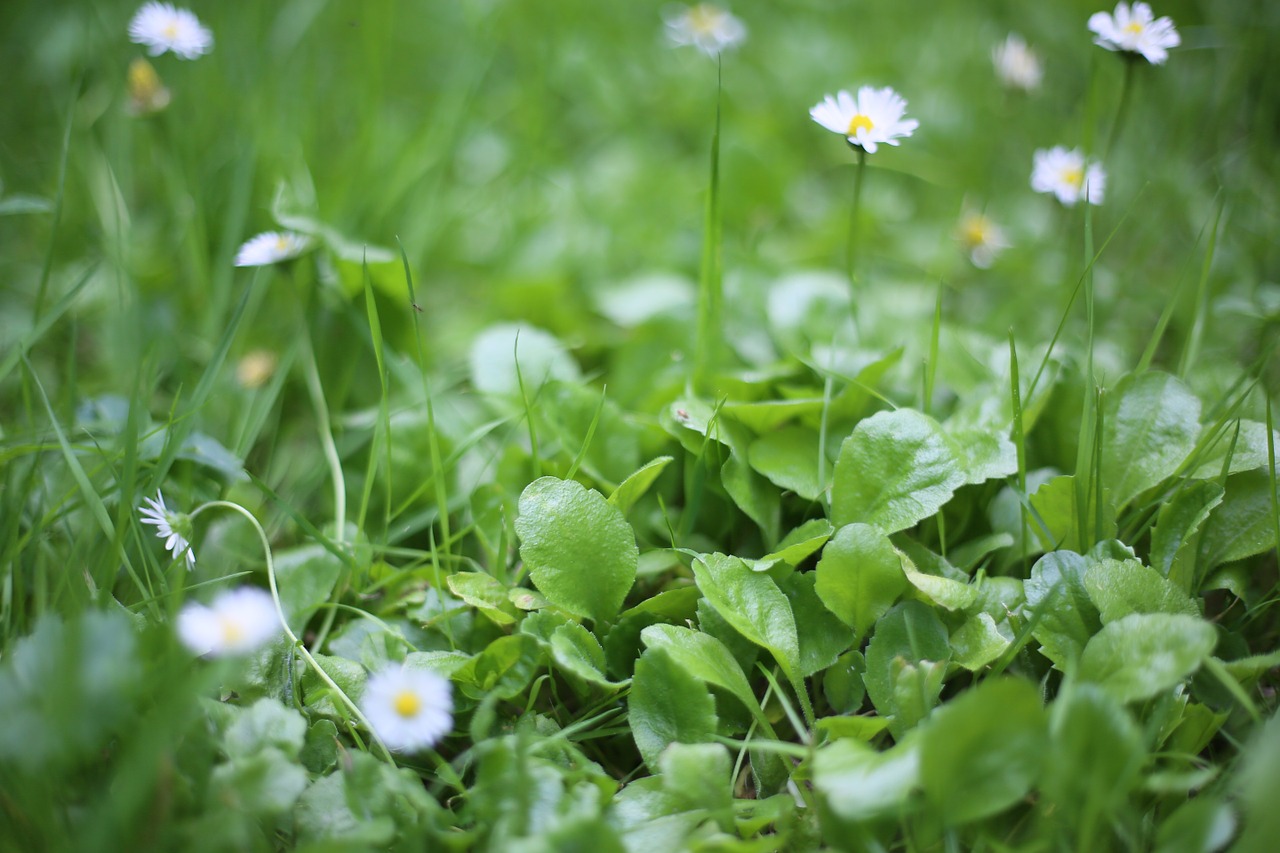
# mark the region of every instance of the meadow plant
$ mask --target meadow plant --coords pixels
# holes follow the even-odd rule
[[[1218,3],[1176,5],[1179,28],[1140,2],[1088,17],[1076,4],[935,4],[856,17],[834,4],[669,7],[471,2],[421,5],[208,3],[200,6],[0,3],[0,46],[11,59],[0,123],[0,703],[0,850],[1266,850],[1273,846],[1280,775],[1280,489],[1277,482],[1280,298],[1274,272],[1280,221],[1280,94],[1269,57],[1280,21]],[[854,150],[832,145],[799,112],[834,77],[900,85],[852,88],[825,96],[808,115]]]

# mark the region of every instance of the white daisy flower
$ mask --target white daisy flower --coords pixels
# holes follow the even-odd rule
[[[365,686],[360,705],[369,723],[385,745],[394,751],[413,752],[432,746],[449,733],[452,727],[452,689],[448,679],[427,670],[392,667],[371,675]]]
[[[310,240],[305,236],[291,232],[265,232],[254,237],[247,241],[239,248],[234,261],[234,266],[264,266],[291,259],[301,254],[310,247]]]
[[[188,10],[176,8],[170,3],[148,2],[137,11],[129,25],[128,30],[131,41],[147,46],[150,55],[155,56],[170,50],[182,59],[194,59],[212,50],[213,38],[211,31],[202,25],[194,14]]]
[[[1018,34],[1011,32],[1004,42],[995,47],[992,54],[993,63],[1001,83],[1007,87],[1021,89],[1028,92],[1037,89],[1041,84],[1043,73],[1039,56],[1034,52]]]
[[[281,633],[281,623],[271,595],[260,588],[246,586],[219,593],[208,606],[195,602],[185,604],[178,616],[177,629],[180,640],[192,651],[202,656],[215,657],[230,655],[246,655],[259,649]]]
[[[971,209],[962,215],[957,232],[961,243],[969,254],[971,262],[980,269],[986,269],[990,267],[999,253],[1011,245],[1006,239],[1003,229],[987,216]]]
[[[1152,64],[1161,64],[1166,61],[1168,49],[1179,46],[1181,40],[1172,20],[1166,16],[1155,20],[1150,5],[1139,1],[1131,5],[1122,1],[1116,5],[1113,15],[1100,11],[1089,18],[1088,29],[1095,34],[1094,43],[1108,50],[1140,54]]]
[[[891,88],[876,89],[868,86],[860,87],[856,98],[847,91],[841,90],[834,96],[826,95],[824,101],[811,109],[810,114],[815,121],[827,129],[845,136],[850,144],[860,147],[868,153],[874,153],[880,143],[898,146],[898,139],[910,136],[919,125],[915,119],[902,120],[907,102]]]
[[[189,538],[192,534],[191,518],[185,514],[170,511],[165,504],[162,493],[158,491],[155,499],[144,498],[144,506],[139,508],[142,523],[156,526],[156,537],[165,539],[164,547],[173,554],[174,559],[185,556],[188,570],[194,569],[196,559]]]
[[[700,3],[690,7],[676,7],[664,13],[667,35],[675,46],[693,45],[709,56],[716,56],[723,51],[737,47],[746,38],[747,30],[742,21],[726,10],[708,3]]]
[[[1080,148],[1069,150],[1061,145],[1048,150],[1040,149],[1035,152],[1031,186],[1034,191],[1054,194],[1063,205],[1071,206],[1084,197],[1089,204],[1100,205],[1103,201],[1107,176],[1100,163],[1087,161]]]

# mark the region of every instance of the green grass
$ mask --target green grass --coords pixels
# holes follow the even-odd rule
[[[338,849],[1041,850],[1266,848],[1275,824],[1280,506],[1276,468],[1280,95],[1268,56],[1280,18],[1267,4],[1160,3],[1183,35],[1165,66],[1125,62],[1090,43],[1087,3],[965,5],[912,2],[880,14],[827,2],[733,4],[751,35],[720,61],[663,42],[662,4],[326,3],[197,5],[216,47],[195,61],[152,57],[172,102],[153,116],[128,113],[129,3],[0,4],[0,44],[9,60],[0,118],[0,806],[0,849]],[[289,630],[249,655],[200,659],[178,639],[185,607],[242,584],[271,589]],[[448,680],[453,730],[430,749],[397,750],[364,695],[370,677],[399,667]],[[921,127],[899,145],[862,156],[806,115],[827,92],[892,85]],[[1064,207],[1029,188],[1033,151],[1059,144],[1089,148],[1109,172],[1104,205]],[[1044,58],[1044,86],[1029,95],[999,88],[989,52],[1015,30]],[[234,268],[237,246],[268,229],[306,231],[313,250],[275,267]],[[162,491],[199,556],[190,574],[140,521],[139,505]],[[955,236],[962,210],[983,211],[1013,244],[983,271]]]

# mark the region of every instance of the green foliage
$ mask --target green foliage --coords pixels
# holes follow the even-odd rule
[[[143,46],[128,40],[129,5],[0,3],[7,92],[0,106],[0,412],[0,849],[638,851],[1269,850],[1277,836],[1280,501],[1276,464],[1280,307],[1274,265],[1280,222],[1280,90],[1270,57],[1280,22],[1272,10],[1206,3],[1153,9],[1174,16],[1185,42],[1160,66],[1093,46],[1078,4],[912,4],[850,22],[841,4],[741,4],[750,39],[716,60],[662,45],[656,4],[530,3],[205,4],[195,11],[214,33],[214,51],[193,61],[151,56],[165,103],[140,101]],[[919,131],[866,157],[803,115],[823,93],[867,85],[900,90]],[[236,649],[245,627],[223,614],[204,626],[222,646],[193,652],[191,605],[243,584],[270,591],[285,620],[259,648]],[[1104,203],[1064,205],[1027,187],[1036,145],[1078,146],[1108,172]],[[385,722],[414,718],[417,693],[378,698],[377,678],[423,678],[445,718],[433,743],[404,746]],[[991,49],[1016,30],[1044,62],[1040,89],[999,91]],[[258,268],[235,267],[237,245],[270,228],[310,238],[301,256]],[[160,492],[197,557],[194,569],[137,511]],[[972,212],[1001,225],[1003,247],[986,266],[973,245]]]

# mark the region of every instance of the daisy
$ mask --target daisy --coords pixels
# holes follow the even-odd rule
[[[254,237],[247,241],[239,248],[234,261],[234,266],[263,266],[294,258],[306,251],[310,245],[310,238],[291,232],[265,232]]]
[[[188,537],[192,534],[191,518],[185,514],[170,511],[165,504],[162,493],[158,491],[156,499],[144,498],[145,507],[139,507],[142,523],[156,526],[156,536],[165,540],[164,547],[173,554],[174,559],[185,556],[188,570],[194,569],[196,559]]]
[[[212,50],[213,38],[211,31],[204,27],[191,11],[175,8],[171,3],[149,2],[137,11],[127,28],[132,42],[146,45],[150,55],[157,56],[169,50],[184,59],[194,59]]]
[[[449,733],[452,727],[452,707],[451,684],[448,679],[426,670],[399,667],[385,669],[371,676],[366,684],[360,705],[363,712],[377,735],[388,748],[396,751],[413,752],[432,746]]]
[[[690,7],[681,7],[664,14],[668,38],[677,46],[693,45],[709,56],[716,56],[723,51],[737,47],[746,38],[747,30],[742,21],[726,10],[707,3],[701,3]]]
[[[915,119],[902,120],[907,102],[891,88],[876,89],[868,86],[860,87],[856,98],[847,91],[841,90],[834,96],[826,95],[824,101],[811,109],[810,114],[815,121],[827,129],[845,136],[850,144],[861,148],[868,153],[874,153],[879,143],[898,145],[897,139],[910,136],[919,125]]]
[[[1039,87],[1042,79],[1042,69],[1039,57],[1017,33],[1011,33],[1004,41],[993,50],[992,57],[998,77],[1006,87],[1031,91]]]
[[[187,603],[179,613],[177,627],[179,638],[192,651],[202,656],[215,657],[230,655],[245,655],[257,650],[275,638],[281,631],[281,623],[271,595],[260,588],[247,586],[220,592],[208,606],[195,602]]]
[[[962,217],[958,229],[958,237],[970,256],[971,262],[980,269],[986,269],[990,267],[999,253],[1010,246],[1001,227],[985,215],[976,211],[966,211]]]
[[[1094,13],[1088,20],[1088,29],[1096,35],[1094,42],[1108,50],[1140,54],[1152,64],[1163,64],[1167,58],[1167,50],[1180,45],[1180,37],[1171,19],[1165,16],[1155,20],[1151,8],[1147,3],[1137,2],[1130,7],[1129,3],[1121,2],[1115,6],[1114,15],[1103,12]]]
[[[1071,206],[1084,197],[1090,204],[1098,205],[1102,203],[1105,191],[1106,175],[1100,163],[1087,161],[1080,148],[1069,150],[1060,145],[1048,150],[1040,149],[1035,152],[1031,186],[1034,191],[1054,194],[1063,205]]]
[[[145,115],[163,110],[169,103],[171,98],[170,92],[163,84],[153,66],[145,59],[137,57],[130,63],[127,75],[130,102],[127,110],[133,115]]]

